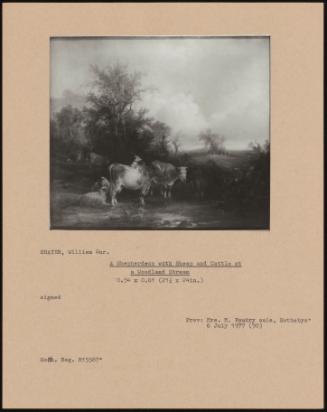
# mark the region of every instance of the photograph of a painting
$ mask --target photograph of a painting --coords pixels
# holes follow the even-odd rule
[[[50,38],[50,225],[51,229],[254,229],[269,229],[270,177],[270,37],[157,37],[61,37]]]

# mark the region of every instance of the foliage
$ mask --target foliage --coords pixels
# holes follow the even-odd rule
[[[200,133],[199,139],[203,142],[208,151],[215,154],[220,154],[225,153],[225,149],[224,145],[225,139],[224,137],[218,134],[211,131],[211,129],[208,129]]]
[[[139,101],[142,93],[141,82],[141,75],[138,73],[129,74],[125,66],[117,64],[101,69],[95,65],[91,66],[91,70],[93,79],[92,84],[92,88],[87,97],[88,106],[85,111],[86,119],[86,131],[92,142],[96,152],[106,155],[111,158],[120,159],[124,158],[130,147],[131,133],[131,128],[142,120],[144,113],[135,113],[134,108],[135,103]]]
[[[62,154],[74,158],[78,152],[84,148],[89,146],[89,142],[85,134],[84,116],[82,111],[69,105],[65,107],[50,120],[50,130],[51,152],[53,154]]]
[[[156,158],[163,160],[168,158],[172,152],[177,154],[179,149],[178,137],[172,137],[170,128],[164,123],[149,117],[146,110],[140,107],[139,103],[143,92],[140,73],[129,73],[126,66],[115,64],[103,69],[95,65],[91,66],[92,79],[90,91],[87,96],[85,107],[81,110],[69,106],[65,107],[51,119],[50,129],[52,145],[52,154],[68,156],[74,160],[80,150],[92,151],[106,158],[110,161],[129,162],[136,153],[146,160]]]
[[[262,145],[256,144],[251,145],[252,149],[252,156],[246,168],[242,169],[236,179],[234,179],[228,191],[226,198],[227,203],[233,207],[245,212],[250,211],[269,211],[270,187],[270,145],[268,141]]]

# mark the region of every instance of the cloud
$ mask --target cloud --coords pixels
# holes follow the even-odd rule
[[[146,87],[154,86],[155,90],[150,89],[144,94],[142,104],[152,116],[167,123],[175,133],[180,133],[182,147],[191,148],[199,145],[198,135],[202,129],[208,128],[225,135],[228,147],[242,148],[247,146],[250,138],[262,142],[269,138],[269,40],[265,38],[172,38],[112,39],[71,40],[53,40],[51,46],[51,97],[60,97],[66,88],[83,95],[87,90],[87,84],[90,79],[90,64],[96,64],[101,67],[117,62],[127,65],[131,71],[139,71],[143,73],[143,82]]]
[[[206,129],[209,125],[207,121],[203,115],[199,106],[194,100],[193,96],[189,92],[188,94],[180,92],[176,94],[161,92],[147,93],[142,100],[142,106],[148,109],[149,115],[159,120],[168,124],[171,128],[174,134],[178,134],[182,139],[181,141],[183,148],[190,148],[198,145],[198,136],[202,129]]]

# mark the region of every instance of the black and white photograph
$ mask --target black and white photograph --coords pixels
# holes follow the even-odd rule
[[[50,41],[50,229],[159,229],[268,230],[270,225],[270,38],[266,36],[228,37],[52,37]]]

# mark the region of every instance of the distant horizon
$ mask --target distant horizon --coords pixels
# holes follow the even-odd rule
[[[67,107],[69,105],[76,108],[80,108],[80,105],[79,105],[72,103],[60,105],[59,107],[53,107],[53,100],[64,100],[64,97],[50,97],[50,103],[51,101],[50,109],[52,113],[58,113],[63,107]],[[181,153],[186,153],[197,152],[201,151],[206,152],[208,151],[204,144],[199,142],[200,143],[189,148],[185,148],[180,150]],[[250,151],[248,145],[244,147],[226,147],[226,150],[230,152],[245,151]],[[76,94],[74,93],[74,96],[84,98],[86,99],[86,94],[85,96]],[[63,93],[64,93],[68,92],[73,93],[71,90],[66,89]],[[248,143],[258,143],[257,140],[252,140],[252,141]],[[268,141],[271,139],[268,139],[264,141],[259,144],[262,145],[268,140]],[[227,140],[226,143],[228,143]]]
[[[269,37],[213,37],[205,38],[173,37],[139,38],[51,38],[51,88],[50,95],[53,102],[65,104],[65,92],[85,100],[90,82],[90,65],[95,63],[103,69],[110,64],[122,63],[131,72],[137,71],[143,73],[142,82],[147,89],[138,106],[146,109],[150,117],[165,123],[172,129],[172,135],[179,135],[181,150],[199,150],[203,146],[198,138],[201,132],[208,129],[225,137],[225,146],[227,150],[246,150],[251,141],[261,144],[270,139],[269,118]],[[51,107],[51,111],[56,111],[57,107]],[[77,103],[72,102],[73,106],[78,107]]]

